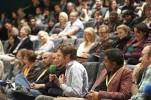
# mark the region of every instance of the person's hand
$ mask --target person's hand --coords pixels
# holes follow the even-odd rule
[[[46,87],[45,86],[45,84],[41,84],[31,83],[30,87],[32,88],[30,89],[38,89]]]
[[[135,84],[133,83],[131,87],[131,91],[132,95],[136,95],[138,91],[138,89],[137,84]]]
[[[83,8],[82,11],[82,12],[86,14],[87,13],[87,9]]]
[[[136,83],[140,74],[141,69],[141,65],[140,67],[141,63],[140,63],[136,65],[133,71],[132,76],[132,82],[135,82]]]
[[[57,79],[57,76],[54,74],[49,74],[49,82],[50,82]]]
[[[35,83],[31,83],[30,87],[33,89],[39,89],[40,87],[40,85]]]
[[[90,100],[100,100],[98,96],[98,92],[94,91],[90,91],[86,96],[87,99]]]
[[[85,58],[88,58],[89,56],[90,55],[86,52],[82,52],[81,56]]]
[[[10,60],[10,64],[15,64],[19,63],[19,60],[15,58]]]
[[[65,82],[65,78],[64,74],[61,74],[59,77],[59,82],[60,84],[64,84]]]
[[[58,37],[62,37],[66,36],[65,32],[60,32],[58,35]]]
[[[60,83],[58,77],[54,74],[49,74],[49,82],[53,82],[52,81],[57,85],[60,86]]]

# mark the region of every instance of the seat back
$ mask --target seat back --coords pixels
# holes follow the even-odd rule
[[[76,40],[72,38],[66,38],[68,39],[63,39],[63,43],[66,44],[70,44],[74,45]]]
[[[78,49],[79,45],[83,42],[83,38],[78,38],[76,39],[74,44],[77,49]]]
[[[88,89],[89,91],[92,87],[96,79],[98,71],[99,63],[100,62],[84,62],[83,64],[86,70],[87,70],[88,76],[88,85],[89,85]]]

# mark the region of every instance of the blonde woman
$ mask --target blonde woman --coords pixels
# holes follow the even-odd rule
[[[55,24],[51,31],[49,32],[49,36],[50,34],[52,39],[58,36],[59,33],[65,29],[63,28],[65,28],[68,21],[68,17],[67,13],[63,12],[62,11],[59,15],[59,22]]]
[[[54,44],[53,41],[49,40],[49,36],[47,32],[43,31],[39,31],[38,35],[38,39],[39,43],[40,43],[38,49],[34,52],[38,55],[40,55],[44,52],[50,51],[54,48]]]
[[[130,29],[127,25],[121,24],[123,25],[119,25],[116,29],[116,33],[118,38],[116,42],[115,43],[115,47],[121,49],[119,50],[123,50],[124,47],[131,38],[131,34],[130,36],[131,32],[130,34]]]
[[[84,40],[79,46],[77,52],[77,56],[79,57],[88,58],[89,54],[89,50],[95,45],[96,35],[96,34],[93,28],[89,27],[85,29],[84,32]]]

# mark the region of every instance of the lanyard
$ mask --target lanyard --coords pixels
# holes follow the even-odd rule
[[[109,80],[109,75],[106,76],[106,86],[108,87],[109,84],[112,80],[116,74],[118,72],[114,73],[110,79]]]

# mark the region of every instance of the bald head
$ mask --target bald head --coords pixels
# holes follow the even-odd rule
[[[48,65],[52,63],[53,61],[53,54],[55,53],[50,52],[46,52],[42,54],[42,60],[45,65]]]
[[[150,56],[151,58],[151,45],[148,45],[144,47],[141,53],[141,56],[139,60],[142,62],[148,59],[148,61]]]
[[[143,48],[142,53],[143,55],[146,54],[149,56],[151,56],[151,45],[147,45]]]

